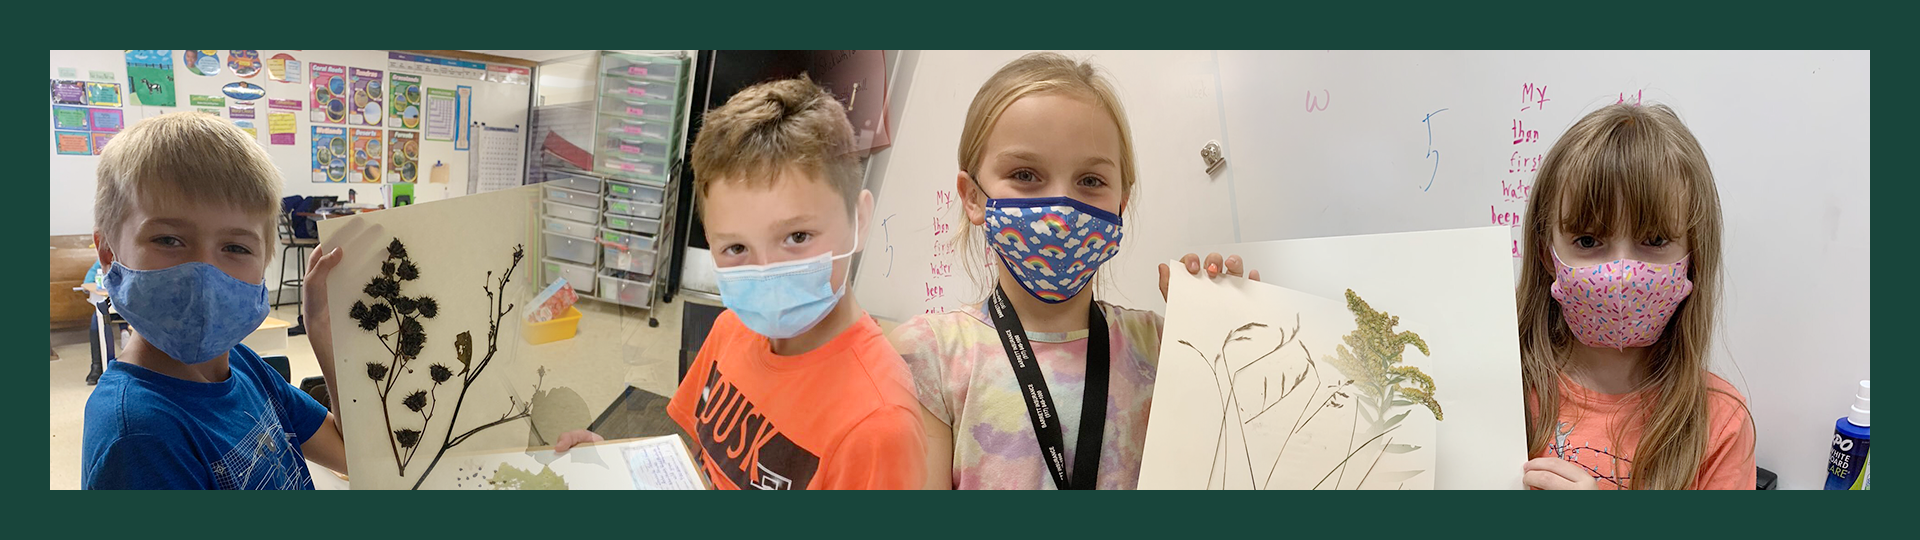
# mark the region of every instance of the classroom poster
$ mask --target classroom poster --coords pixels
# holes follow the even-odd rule
[[[349,80],[351,92],[349,111],[349,120],[352,125],[371,126],[380,126],[385,115],[382,71],[357,68],[350,68]]]
[[[207,76],[215,76],[220,73],[221,65],[217,50],[186,50],[183,54],[183,62],[189,71],[198,75]]]
[[[218,117],[224,116],[224,110],[219,108],[198,108],[196,111]]]
[[[269,145],[295,145],[295,136],[297,129],[297,124],[295,114],[286,112],[272,112],[268,115]]]
[[[89,79],[94,81],[105,82],[113,82],[118,80],[118,76],[113,72],[107,71],[89,70]]]
[[[302,82],[302,63],[287,53],[278,53],[268,60],[266,64],[270,79],[280,82],[297,84]]]
[[[222,107],[226,106],[225,97],[219,96],[197,95],[190,95],[190,105],[196,107]]]
[[[86,105],[86,94],[85,83],[81,81],[61,80],[51,80],[51,91],[53,103],[61,105]]]
[[[90,127],[88,109],[81,107],[53,105],[54,129],[59,130],[65,130],[88,131]]]
[[[419,129],[421,121],[422,90],[421,86],[422,76],[393,72],[390,76],[390,84],[391,104],[388,109],[389,119],[388,126],[392,128],[411,129]]]
[[[318,123],[342,124],[346,122],[348,105],[347,101],[348,89],[345,67],[315,63],[311,65],[311,110],[310,121]]]
[[[232,70],[234,74],[244,78],[250,78],[256,76],[261,71],[262,63],[258,50],[228,50],[228,56],[227,67]]]
[[[448,89],[430,88],[427,91],[426,114],[426,125],[425,139],[431,141],[452,141],[454,134],[454,124],[456,97],[456,92]]]
[[[252,121],[248,120],[237,120],[233,123],[247,132],[252,139],[257,140],[257,131]]]
[[[473,91],[470,86],[457,86],[453,115],[454,141],[456,151],[469,151],[472,142],[471,123],[472,95]]]
[[[89,123],[93,132],[119,132],[124,126],[124,119],[123,112],[119,109],[102,109],[89,109]]]
[[[380,129],[352,129],[350,157],[349,181],[353,183],[380,183],[382,176],[382,161],[380,153],[383,145],[380,139]]]
[[[110,139],[118,135],[117,133],[99,132],[94,132],[92,135],[92,151],[93,155],[101,155]]]
[[[420,133],[395,130],[389,130],[387,147],[389,151],[388,166],[388,180],[396,183],[413,183],[417,181]]]
[[[346,135],[346,128],[326,126],[312,126],[312,135],[311,139],[313,159],[311,169],[312,181],[322,183],[344,183],[347,177],[349,145]]]
[[[236,119],[255,119],[255,103],[235,101],[229,108],[229,117]]]
[[[54,135],[56,151],[59,155],[92,155],[91,141],[89,134],[85,132],[78,132],[56,131]]]
[[[78,72],[76,68],[66,67],[59,67],[57,70],[57,77],[64,79],[70,79],[78,77]]]
[[[171,107],[176,105],[174,90],[172,50],[126,50],[124,54],[127,64],[127,73],[129,90],[138,100],[141,105],[150,106]]]
[[[271,109],[281,110],[298,111],[302,109],[303,105],[300,100],[290,99],[268,99],[268,107]]]
[[[91,106],[104,107],[121,107],[122,103],[120,85],[116,83],[85,82],[87,104]]]

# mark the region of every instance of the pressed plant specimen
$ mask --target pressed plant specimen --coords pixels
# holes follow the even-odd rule
[[[1407,347],[1412,346],[1423,355],[1432,356],[1427,344],[1419,335],[1410,331],[1394,332],[1400,318],[1373,308],[1350,288],[1345,293],[1348,309],[1353,315],[1357,328],[1343,338],[1344,344],[1337,347],[1327,361],[1352,379],[1354,390],[1359,396],[1353,417],[1354,433],[1366,439],[1356,448],[1351,445],[1355,435],[1350,435],[1347,457],[1341,462],[1336,487],[1343,480],[1353,456],[1400,426],[1416,405],[1427,407],[1437,422],[1444,420],[1442,408],[1434,397],[1436,386],[1433,379],[1416,367],[1402,364]],[[1419,446],[1393,443],[1393,438],[1387,438],[1356,485],[1362,485],[1371,477],[1381,458],[1387,453],[1406,453],[1418,450]],[[1374,480],[1389,483],[1403,481],[1425,471],[1414,470],[1386,473]],[[1396,415],[1388,416],[1401,408],[1409,408]],[[1359,429],[1363,420],[1366,424],[1364,431]]]
[[[1319,418],[1337,418],[1338,414],[1322,416],[1323,411],[1351,408],[1345,457],[1330,467],[1312,488],[1320,488],[1333,478],[1332,487],[1340,487],[1353,456],[1398,428],[1410,411],[1387,417],[1394,410],[1417,404],[1426,405],[1439,420],[1441,408],[1433,398],[1434,380],[1416,368],[1400,364],[1403,350],[1410,345],[1427,354],[1426,342],[1412,332],[1393,333],[1399,318],[1373,310],[1353,290],[1346,291],[1347,306],[1359,327],[1342,338],[1343,343],[1317,362],[1306,342],[1300,339],[1300,316],[1291,330],[1277,329],[1277,346],[1234,347],[1234,343],[1258,344],[1274,333],[1265,322],[1248,322],[1230,331],[1212,355],[1185,340],[1176,341],[1194,351],[1213,374],[1221,410],[1220,428],[1207,485],[1209,489],[1271,488],[1281,467],[1308,466],[1285,461],[1290,442]],[[1242,376],[1260,364],[1278,359],[1282,362],[1277,376],[1262,376],[1257,387],[1244,388]],[[1372,477],[1376,482],[1404,480],[1425,471],[1402,471],[1371,477],[1380,457],[1376,456],[1366,472],[1360,473],[1356,488]],[[1271,453],[1256,452],[1249,439],[1260,431],[1279,439]],[[1389,437],[1379,453],[1405,453],[1420,449],[1418,445],[1394,444]],[[1258,399],[1242,399],[1242,393],[1252,394],[1257,390]],[[1298,354],[1279,354],[1291,347],[1298,348]]]
[[[447,451],[485,429],[531,417],[531,404],[510,395],[508,410],[497,419],[455,435],[468,391],[497,354],[501,322],[514,307],[504,296],[513,274],[524,257],[524,245],[515,245],[509,266],[496,278],[493,271],[488,271],[483,290],[489,300],[487,349],[476,362],[472,332],[461,332],[453,337],[453,353],[460,366],[457,372],[447,363],[428,364],[426,388],[395,392],[403,376],[416,372],[409,367],[422,356],[430,339],[420,321],[437,318],[440,310],[437,300],[426,296],[408,296],[402,293],[403,284],[419,279],[422,271],[408,255],[404,243],[395,237],[387,247],[387,257],[378,273],[362,290],[372,300],[357,301],[350,309],[350,316],[358,322],[361,329],[376,334],[392,356],[388,362],[367,362],[366,374],[372,381],[380,404],[392,453],[401,477],[407,477],[407,468],[427,439],[437,413],[438,391],[442,385],[458,384],[460,389],[442,433],[442,439],[432,461],[416,476],[416,490]],[[419,416],[418,429],[410,418],[401,418],[397,424],[390,401],[397,394],[401,407]]]
[[[386,362],[369,362],[365,364],[366,374],[372,381],[380,403],[388,440],[401,476],[405,476],[406,470],[436,409],[431,393],[424,390],[405,391],[400,403],[411,412],[421,415],[418,429],[406,418],[397,429],[389,403],[402,373],[410,373],[409,365],[423,353],[428,338],[421,321],[438,317],[439,303],[430,296],[405,296],[402,291],[405,283],[417,280],[420,276],[419,268],[409,256],[403,243],[396,237],[387,246],[387,256],[379,272],[363,288],[362,292],[369,298],[355,302],[348,312],[362,330],[375,333],[391,356]],[[439,363],[428,367],[434,388],[451,377],[450,369]]]

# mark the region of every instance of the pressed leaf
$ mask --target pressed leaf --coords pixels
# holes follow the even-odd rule
[[[1384,432],[1384,430],[1393,428],[1402,422],[1412,411],[1408,410],[1389,418],[1385,421],[1381,423],[1380,431]]]
[[[463,374],[471,366],[472,354],[472,344],[471,331],[467,332],[462,332],[456,336],[455,345],[457,358],[463,366]]]
[[[1420,446],[1407,444],[1393,443],[1386,446],[1385,451],[1389,453],[1402,454],[1412,452],[1423,447]]]

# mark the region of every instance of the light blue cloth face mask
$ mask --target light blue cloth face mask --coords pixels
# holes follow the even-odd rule
[[[268,314],[267,292],[264,285],[244,282],[207,263],[192,262],[157,270],[134,270],[114,262],[104,278],[104,287],[114,307],[143,339],[176,360],[188,365],[204,363],[225,354],[259,327]]]
[[[717,278],[723,304],[729,309],[752,331],[772,339],[790,339],[811,329],[825,318],[846,292],[846,278],[837,290],[831,282],[834,261],[849,257],[859,250],[861,231],[857,215],[854,220],[855,248],[844,254],[823,253],[806,259],[763,265],[744,265],[717,269]]]

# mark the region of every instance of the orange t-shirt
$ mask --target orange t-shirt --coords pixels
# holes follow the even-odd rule
[[[1625,489],[1630,483],[1632,457],[1644,423],[1637,394],[1604,394],[1586,388],[1562,376],[1560,389],[1562,396],[1554,438],[1543,455],[1558,457],[1587,470],[1601,489]],[[1704,457],[1690,489],[1756,490],[1756,473],[1754,453],[1755,435],[1743,398],[1735,388],[1719,376],[1707,372],[1709,415],[1708,440]]]
[[[733,312],[722,313],[667,408],[668,415],[693,436],[695,450],[716,489],[914,489],[925,484],[926,441],[906,365],[871,318],[863,312],[856,323],[824,345],[795,357],[773,354],[769,339],[747,329]]]

